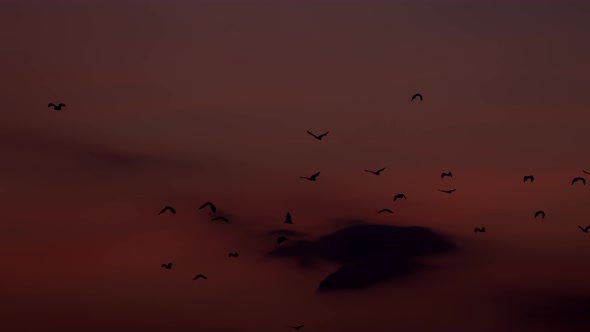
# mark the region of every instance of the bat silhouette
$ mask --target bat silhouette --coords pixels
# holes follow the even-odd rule
[[[395,195],[393,199],[394,201],[394,202],[398,199],[407,199],[405,195],[402,193]]]
[[[530,180],[531,183],[534,182],[534,176],[530,175],[525,176],[523,177],[523,181],[525,184],[527,180]]]
[[[411,100],[413,101],[414,99],[419,98],[421,102],[422,100],[423,102],[423,96],[419,93],[417,93],[413,95]]]
[[[380,175],[381,172],[385,170],[385,168],[382,168],[376,171],[366,170],[364,171],[367,172],[371,173],[375,175]]]
[[[391,213],[389,214],[393,213],[393,211],[389,209],[383,209],[379,211],[376,213],[381,213],[386,212]]]
[[[310,181],[316,181],[316,179],[320,174],[320,172],[318,172],[314,174],[309,177],[299,177]]]
[[[53,107],[53,109],[57,111],[62,110],[62,107],[65,107],[66,105],[62,103],[60,103],[57,105],[54,104],[54,103],[50,103],[49,102],[48,107]]]
[[[170,206],[166,206],[158,213],[159,215],[165,213],[168,209],[172,214],[176,214],[176,213],[175,209]]]
[[[281,236],[277,238],[277,244],[280,244],[288,240],[286,237],[282,236]]]
[[[318,136],[309,131],[307,131],[308,134],[312,136],[318,140],[322,140],[322,138],[326,136],[329,132],[326,132]]]
[[[589,229],[590,229],[590,225],[585,228],[582,227],[578,225],[578,226],[582,231],[583,232],[588,233]]]
[[[215,221],[220,220],[226,222],[226,223],[230,221],[226,218],[222,216],[218,216],[212,219],[212,221]]]
[[[292,218],[289,212],[287,212],[285,221],[283,222],[286,224],[293,224],[292,219]]]
[[[447,190],[443,190],[437,189],[439,191],[444,193],[451,194],[457,190],[455,189]]]
[[[541,218],[544,219],[545,217],[545,212],[543,211],[537,211],[536,213],[535,211],[534,218],[537,218],[537,216],[541,215]]]
[[[476,232],[486,232],[486,228],[484,227],[480,227],[482,228],[476,228],[475,227],[474,232],[478,233]]]
[[[229,258],[233,257],[237,257],[235,258],[239,257],[239,256],[238,252],[233,252],[235,253],[229,253],[228,256]]]
[[[171,269],[173,264],[172,263],[166,263],[168,264],[163,264],[160,266],[166,269]]]
[[[201,274],[199,274],[192,279],[195,280],[196,280],[200,278],[207,280],[208,278],[205,276]]]
[[[295,330],[299,330],[304,327],[304,325],[301,325],[297,326],[293,326],[289,328],[291,328]]]
[[[582,177],[577,177],[573,179],[571,183],[571,185],[572,185],[577,182],[580,181],[585,185],[586,184],[586,180]]]
[[[449,171],[449,172],[444,173],[446,172],[441,173],[441,179],[444,179],[445,176],[450,177],[454,176],[452,174],[452,172]]]
[[[216,211],[216,206],[212,203],[208,201],[207,202],[200,206],[199,209],[200,210],[207,207],[208,206],[209,206],[212,212],[215,213]]]

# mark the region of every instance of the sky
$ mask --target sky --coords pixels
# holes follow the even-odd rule
[[[351,332],[356,331],[588,331],[590,307],[590,235],[577,227],[590,225],[590,185],[570,182],[590,169],[587,93],[590,74],[590,5],[587,1],[525,0],[256,1],[120,0],[2,0],[2,110],[0,122],[0,197],[3,209],[0,232],[2,270],[0,281],[2,325],[13,331],[288,331],[290,326],[304,325],[301,331]],[[230,223],[211,222],[212,212],[197,209],[204,201],[213,202]],[[177,214],[157,214],[166,204],[175,207]],[[50,102],[67,104],[61,112],[47,107]],[[321,172],[315,183],[298,178]],[[330,133],[319,142],[306,133]],[[293,225],[283,224],[287,211],[293,216]],[[524,175],[535,175],[534,183],[523,183]],[[386,168],[378,177],[364,171]],[[546,212],[545,219],[533,218],[538,209]],[[376,214],[382,208],[393,209],[393,214]],[[436,189],[458,189],[449,196]],[[191,280],[197,274],[207,275],[207,280]],[[486,227],[486,233],[474,233],[474,227]],[[240,257],[228,259],[228,252],[239,252]],[[408,198],[392,202],[398,192]],[[419,91],[424,101],[410,100]],[[278,246],[278,235],[289,239]],[[453,178],[439,176],[451,170]],[[172,261],[172,270],[160,268]]]

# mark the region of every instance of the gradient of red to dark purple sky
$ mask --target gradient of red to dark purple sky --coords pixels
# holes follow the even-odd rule
[[[2,117],[0,121],[2,222],[0,228],[2,272],[0,279],[2,324],[9,331],[287,331],[290,325],[306,324],[302,331],[588,331],[590,309],[590,236],[576,227],[590,225],[590,187],[569,182],[590,168],[587,93],[590,74],[590,3],[583,1],[469,1],[465,0],[369,1],[37,1],[5,0],[0,13],[3,29]],[[430,268],[356,291],[314,292],[320,281],[340,266],[329,261],[307,269],[290,259],[267,256],[277,245],[268,231],[285,228],[282,221],[287,210],[295,217],[291,228],[310,240],[346,227],[346,219],[398,226],[422,226],[448,237],[458,248],[452,252],[426,258]],[[198,206],[209,199],[233,220],[228,224],[213,224]],[[65,110],[57,113],[46,108],[48,102],[65,102]],[[176,207],[177,215],[156,215],[165,204]],[[305,133],[331,131],[321,143]],[[322,171],[315,184],[297,178]],[[393,204],[392,196],[402,191],[409,199]],[[387,167],[379,178],[362,171]],[[425,95],[422,103],[409,101],[416,91]],[[522,184],[523,175],[534,174],[534,184]],[[377,209],[393,208],[394,215],[377,215]],[[454,178],[440,180],[440,172],[452,170]],[[538,209],[548,213],[544,220],[532,219]],[[191,281],[198,272],[209,276],[208,281]],[[160,269],[161,262],[175,262],[173,270]],[[229,251],[240,251],[240,259],[226,259]],[[473,227],[486,226],[486,234],[474,234]],[[458,188],[451,196],[435,190]]]

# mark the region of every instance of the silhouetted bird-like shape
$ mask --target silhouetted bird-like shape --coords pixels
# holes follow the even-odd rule
[[[200,206],[199,209],[200,210],[207,207],[208,206],[209,206],[212,212],[215,213],[216,211],[216,206],[212,203],[208,201],[207,202]]]
[[[413,95],[411,100],[413,101],[414,99],[419,98],[421,102],[422,100],[423,102],[423,96],[419,93],[417,93]]]
[[[580,181],[581,181],[585,186],[586,182],[585,178],[581,177],[577,177],[573,179],[571,183],[571,185],[572,185],[577,182]]]
[[[381,213],[386,212],[391,213],[389,214],[393,213],[393,211],[389,209],[383,209],[379,211],[376,213]]]
[[[482,228],[476,228],[475,227],[474,232],[486,232],[486,228],[484,227],[480,227]]]
[[[381,172],[385,170],[385,168],[382,168],[376,171],[366,170],[364,171],[367,172],[371,173],[375,175],[380,175]]]
[[[57,111],[62,110],[62,107],[65,107],[66,105],[62,103],[60,103],[57,105],[54,104],[54,103],[50,103],[49,102],[48,107],[53,107],[53,109]]]
[[[175,214],[176,214],[176,213],[175,209],[170,206],[165,206],[159,213],[159,215],[165,213],[168,209],[171,213]]]
[[[168,264],[163,264],[160,266],[166,269],[171,269],[173,264],[172,263],[166,263]]]
[[[578,225],[578,226],[581,230],[583,232],[588,233],[588,232],[590,229],[590,225],[585,228],[582,228],[584,227]]]
[[[295,330],[299,330],[304,327],[304,325],[300,325],[298,326],[292,326],[291,328]]]
[[[222,216],[218,216],[212,219],[212,221],[215,221],[220,220],[226,222],[226,223],[230,221],[226,218]]]
[[[318,172],[308,177],[299,177],[310,181],[316,181],[316,179],[320,174],[320,172]]]
[[[284,223],[287,224],[293,224],[292,219],[292,218],[289,212],[287,212],[286,217]]]
[[[307,131],[308,134],[312,136],[318,140],[322,140],[322,138],[326,136],[329,132],[326,132],[318,136],[319,135],[316,135],[309,131]]]
[[[450,172],[445,172],[447,173],[443,172],[441,174],[441,179],[444,179],[444,177],[450,177],[454,176],[452,174],[452,172],[448,171]]]
[[[590,172],[588,172],[584,170],[582,170],[583,173],[588,174],[590,175]]]
[[[280,244],[288,240],[285,236],[281,236],[277,238],[277,244]]]
[[[525,176],[523,177],[523,181],[525,184],[527,180],[530,180],[531,183],[534,182],[534,176],[530,175]]]
[[[394,201],[394,202],[398,199],[407,199],[405,195],[402,193],[395,195],[393,199]]]
[[[545,212],[543,211],[537,211],[536,213],[535,211],[534,218],[537,218],[537,216],[541,215],[541,218],[544,219],[545,217]]]
[[[455,189],[447,190],[443,190],[437,189],[439,191],[444,193],[451,194],[457,190]]]
[[[201,274],[199,274],[192,279],[195,280],[196,280],[200,278],[207,280],[208,278],[205,276]]]
[[[229,253],[228,256],[229,258],[236,257],[236,258],[240,256],[239,255],[238,252],[233,252],[235,253]]]

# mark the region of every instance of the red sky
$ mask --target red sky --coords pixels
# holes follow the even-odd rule
[[[576,227],[590,225],[590,187],[569,182],[590,169],[587,92],[590,69],[590,4],[585,1],[469,1],[465,0],[369,1],[32,1],[2,1],[2,100],[4,105],[0,124],[2,220],[0,226],[2,271],[0,280],[2,323],[11,331],[280,331],[304,323],[303,331],[588,331],[590,236]],[[278,246],[268,231],[287,228],[281,221],[289,210],[296,224],[289,226],[309,242],[347,227],[346,221],[361,220],[365,223],[424,227],[454,242],[457,250],[420,259],[430,268],[360,290],[315,293],[320,282],[341,265],[327,261],[306,270],[294,260],[266,255]],[[213,224],[198,206],[208,199],[233,221],[227,224]],[[156,215],[165,204],[175,206],[177,215]],[[65,102],[65,110],[58,113],[45,107],[50,102]],[[305,133],[331,131],[321,143]],[[297,178],[322,171],[316,183]],[[393,204],[392,197],[402,191],[409,199]],[[378,178],[363,171],[387,167]],[[409,101],[416,91],[424,94],[424,102]],[[534,184],[522,184],[523,175],[535,175]],[[545,220],[532,219],[536,210],[546,211]],[[392,208],[394,215],[377,215],[377,209]],[[229,251],[239,251],[240,259],[226,259]],[[454,178],[441,180],[440,173],[451,170]],[[486,226],[486,234],[474,234],[473,227]],[[175,263],[171,271],[159,267],[168,261]],[[450,196],[435,189],[458,189]],[[198,272],[210,279],[191,281]],[[295,237],[283,246],[297,245]]]

